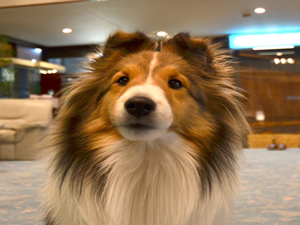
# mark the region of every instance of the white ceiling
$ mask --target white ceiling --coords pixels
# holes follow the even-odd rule
[[[163,30],[172,35],[179,32],[189,32],[193,35],[198,36],[217,36],[230,34],[272,32],[280,32],[287,31],[291,32],[300,30],[300,0],[110,0],[106,1],[90,1],[74,3],[58,4],[0,9],[0,33],[12,37],[44,46],[62,46],[96,44],[103,42],[111,32],[120,29],[128,32],[141,31],[147,34],[152,34],[156,31]],[[266,13],[262,14],[256,14],[252,11],[257,7],[262,7],[266,8]],[[69,34],[64,34],[60,31],[65,27],[69,27],[73,29],[73,33]],[[243,17],[243,13],[250,13],[251,17]]]

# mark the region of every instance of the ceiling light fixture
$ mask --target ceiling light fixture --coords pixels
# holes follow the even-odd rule
[[[42,49],[40,48],[36,48],[33,50],[37,53],[41,53],[42,51]]]
[[[157,36],[161,37],[165,37],[169,34],[168,33],[164,31],[160,31],[156,33],[157,35]]]
[[[280,58],[275,58],[273,61],[276,65],[281,64],[286,64],[286,63],[290,64],[294,64],[295,62],[296,61],[292,58],[287,58],[289,59],[284,58],[278,59]]]
[[[296,46],[290,45],[276,45],[272,46],[262,46],[251,48],[256,51],[259,50],[271,50],[286,49],[292,49]]]
[[[284,58],[281,58],[280,60],[282,64],[284,64],[288,61]]]
[[[229,38],[229,44],[231,49],[236,49],[255,48],[255,50],[270,49],[287,49],[294,48],[294,46],[300,46],[300,32],[298,33],[277,33],[261,34],[239,35],[230,35]]]
[[[295,54],[295,51],[282,51],[278,52],[270,51],[272,52],[268,51],[260,51],[262,52],[258,52],[257,54],[263,56],[270,56],[274,55],[279,56],[287,55],[291,55]]]
[[[72,29],[70,28],[65,28],[61,31],[66,34],[72,33]]]
[[[280,59],[276,58],[275,57],[274,62],[275,64],[279,64],[280,63]]]
[[[256,8],[254,11],[255,13],[260,14],[261,14],[266,12],[265,8],[259,7],[260,8]]]
[[[289,64],[294,64],[295,62],[296,61],[292,58],[288,58],[287,61]]]

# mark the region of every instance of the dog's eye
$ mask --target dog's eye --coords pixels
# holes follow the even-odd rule
[[[170,88],[174,89],[178,89],[182,88],[182,84],[181,81],[180,81],[176,79],[171,79],[168,83]]]
[[[117,84],[121,86],[125,86],[129,81],[129,78],[125,76],[122,76],[124,77],[120,77],[117,81]]]

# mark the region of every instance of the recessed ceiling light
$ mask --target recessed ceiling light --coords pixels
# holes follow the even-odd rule
[[[259,7],[260,8],[256,8],[254,11],[255,13],[260,14],[265,13],[266,9],[265,11],[265,8]]]
[[[156,33],[157,35],[157,36],[161,37],[165,37],[169,34],[168,33],[164,31],[160,31]]]
[[[280,60],[282,64],[284,64],[288,61],[284,58],[281,58]]]
[[[72,31],[72,29],[70,28],[65,28],[61,31],[66,34],[73,32]]]
[[[287,61],[289,64],[294,64],[295,62],[296,61],[292,58],[288,58]]]
[[[33,50],[37,53],[41,53],[42,51],[42,49],[40,48],[36,48]]]
[[[276,58],[275,57],[274,62],[275,64],[279,64],[280,63],[280,59]]]

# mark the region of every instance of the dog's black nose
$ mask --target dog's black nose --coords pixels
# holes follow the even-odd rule
[[[129,114],[133,115],[137,117],[147,116],[148,115],[156,109],[156,104],[151,99],[144,97],[132,97],[125,102],[125,108]]]

